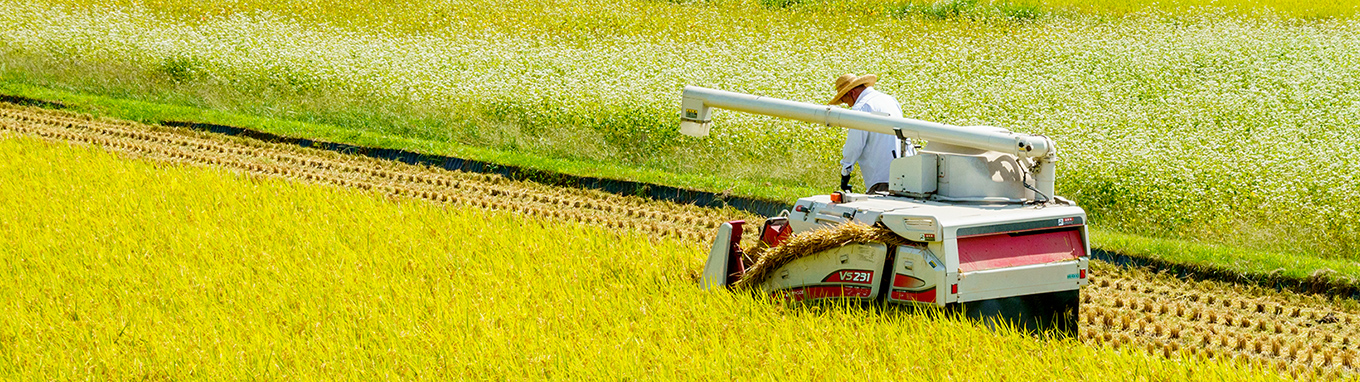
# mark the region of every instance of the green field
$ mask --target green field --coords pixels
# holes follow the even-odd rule
[[[121,158],[99,149],[0,135],[0,210],[12,212],[0,216],[0,366],[0,378],[17,380],[96,379],[553,379],[934,380],[945,378],[980,380],[1188,380],[1252,380],[1277,378],[1226,364],[1085,345],[1069,340],[1042,340],[914,313],[830,306],[788,306],[738,293],[700,291],[689,275],[702,258],[700,246],[564,221],[387,198],[377,194]]]
[[[1097,227],[1121,235],[1173,239],[1249,258],[1257,251],[1302,259],[1286,271],[1308,274],[1317,269],[1351,267],[1360,259],[1355,159],[1349,147],[1360,122],[1360,27],[1354,3],[1277,0],[1128,2],[655,1],[360,2],[43,1],[0,1],[0,77],[9,89],[51,89],[290,122],[284,133],[445,153],[464,152],[547,168],[784,199],[833,188],[842,130],[720,112],[713,139],[695,140],[679,136],[675,128],[679,89],[687,83],[812,102],[824,99],[831,79],[844,71],[879,73],[882,89],[897,96],[907,116],[963,125],[988,124],[1055,137],[1061,149],[1059,193],[1083,204]]]

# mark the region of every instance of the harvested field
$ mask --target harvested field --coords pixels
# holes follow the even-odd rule
[[[217,166],[256,175],[278,176],[310,182],[377,191],[397,197],[407,197],[584,222],[612,228],[633,229],[655,235],[676,237],[691,242],[702,242],[722,221],[758,218],[732,209],[723,210],[652,201],[638,197],[622,196],[601,191],[560,188],[531,182],[513,181],[498,176],[445,171],[323,151],[192,131],[93,118],[71,113],[0,103],[0,130],[38,136],[52,140],[91,144],[117,152],[176,163]]]
[[[1360,367],[1360,353],[1356,350],[1360,337],[1360,317],[1354,300],[1316,295],[1303,295],[1229,283],[1178,279],[1169,275],[1095,263],[1093,285],[1083,289],[1079,336],[1088,343],[1107,344],[1122,348],[1140,349],[1170,357],[1177,354],[1250,363],[1258,367],[1271,368],[1294,375],[1353,376]]]
[[[90,144],[133,156],[178,163],[221,167],[254,175],[284,177],[309,182],[371,190],[394,196],[507,211],[677,238],[694,245],[696,262],[717,223],[732,219],[756,219],[738,212],[664,203],[588,190],[565,189],[477,174],[449,172],[327,152],[167,128],[100,119],[64,112],[0,104],[0,132],[37,136],[50,140]],[[1355,301],[1288,293],[1227,283],[1178,279],[1170,276],[1096,264],[1094,284],[1083,291],[1081,339],[1091,344],[1103,344],[1173,357],[1181,356],[1231,360],[1299,376],[1352,376],[1359,369],[1360,311]]]

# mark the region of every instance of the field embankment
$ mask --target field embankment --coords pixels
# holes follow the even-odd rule
[[[1032,375],[1044,379],[1100,374],[1086,365],[1134,368],[1107,373],[1180,373],[1192,367],[1197,378],[1209,378],[1225,365],[1203,366],[1202,359],[1295,375],[1352,375],[1357,370],[1360,309],[1354,301],[1207,281],[1199,282],[1105,266],[1095,268],[1095,284],[1084,290],[1080,340],[1133,351],[1111,356],[1101,348],[983,333],[967,325],[889,311],[798,310],[739,294],[704,294],[696,289],[690,271],[698,268],[714,223],[741,215],[735,213],[411,166],[321,151],[23,107],[0,106],[0,133],[91,145],[143,160],[120,160],[96,150],[51,145],[16,137],[0,139],[0,172],[7,181],[0,189],[14,214],[0,221],[0,240],[11,265],[12,298],[39,309],[21,312],[6,325],[16,371],[47,373],[33,363],[58,356],[107,360],[99,373],[177,374],[186,370],[254,365],[247,374],[276,374],[289,369],[324,374],[400,359],[382,372],[452,374],[494,371],[493,376],[581,376],[594,365],[620,363],[619,375],[635,375],[653,362],[672,361],[662,372],[800,367],[840,356],[844,362],[805,372],[810,379],[863,371],[863,364],[892,365],[867,373],[891,373],[916,367],[944,376]],[[981,360],[931,358],[930,366],[912,363],[905,353],[945,352],[947,341],[982,343],[1015,351],[1064,352],[1107,359],[1077,365],[1058,355],[1041,365],[982,362],[991,370],[940,366]],[[214,355],[231,348],[251,354],[270,354],[272,361],[249,355],[173,363],[170,338],[208,338],[179,348]],[[895,348],[902,330],[936,343],[905,350]],[[1141,366],[1144,354],[1193,360],[1185,364]],[[170,166],[165,163],[224,168],[249,177]],[[64,347],[36,348],[43,339],[66,339]],[[119,363],[135,359],[152,366],[119,370]],[[574,341],[592,342],[584,354],[571,351]],[[336,369],[318,369],[304,360],[324,360]],[[24,330],[44,319],[61,325]],[[470,351],[478,339],[499,345]],[[470,331],[472,340],[447,335],[458,330]],[[366,194],[305,183],[368,190]],[[852,338],[873,338],[874,344],[847,342]],[[359,335],[358,331],[381,333],[382,339]],[[459,361],[436,363],[435,354]],[[250,314],[231,321],[219,315]],[[831,341],[805,342],[811,335]],[[296,350],[281,345],[304,341]],[[79,331],[86,340],[68,340]]]
[[[823,101],[829,80],[844,72],[874,72],[884,77],[878,88],[897,96],[908,116],[960,125],[989,124],[1054,137],[1063,151],[1058,193],[1082,203],[1099,226],[1118,232],[1352,261],[1360,260],[1359,201],[1350,142],[1360,117],[1359,25],[1346,3],[1289,1],[1167,2],[1175,11],[1124,12],[1104,10],[1066,12],[1062,1],[1032,17],[943,12],[882,1],[842,2],[788,1],[605,2],[471,1],[422,3],[417,13],[404,4],[368,1],[338,8],[311,1],[210,3],[159,0],[153,8],[131,2],[0,1],[0,76],[4,81],[325,125],[320,134],[338,137],[392,137],[401,148],[440,153],[467,146],[674,175],[669,179],[708,190],[792,197],[808,187],[832,188],[842,131],[751,116],[720,114],[713,140],[681,138],[673,128],[680,86],[693,84],[812,102]]]

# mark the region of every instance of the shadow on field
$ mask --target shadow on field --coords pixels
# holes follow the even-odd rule
[[[984,324],[990,329],[996,330],[1000,325],[1008,325],[1019,331],[1033,334],[1040,333],[1051,333],[1067,337],[1076,337],[1078,333],[1079,301],[1079,290],[1068,291],[986,300],[959,304],[953,308],[955,313]]]
[[[1079,291],[1070,291],[994,299],[950,305],[942,308],[934,305],[921,305],[888,303],[884,301],[866,302],[856,299],[826,299],[800,302],[784,301],[774,297],[769,300],[771,305],[782,305],[790,314],[820,314],[827,311],[837,311],[862,314],[869,317],[900,318],[911,320],[927,319],[931,320],[948,319],[967,321],[996,332],[1019,332],[1038,338],[1077,338],[1079,325]],[[750,295],[756,299],[769,298],[754,292]]]

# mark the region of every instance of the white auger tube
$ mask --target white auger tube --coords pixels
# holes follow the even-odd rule
[[[682,96],[681,133],[701,137],[708,135],[710,106],[737,111],[886,134],[895,136],[897,128],[907,138],[937,142],[1015,155],[1021,157],[1035,158],[1050,163],[1056,158],[1056,149],[1053,142],[1045,137],[1016,133],[998,127],[964,127],[919,120],[872,114],[829,105],[822,105],[692,86],[685,86]]]

